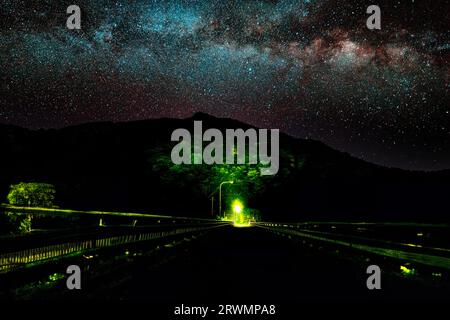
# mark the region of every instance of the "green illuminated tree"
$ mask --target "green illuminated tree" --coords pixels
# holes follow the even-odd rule
[[[174,186],[183,189],[188,189],[190,192],[198,194],[205,198],[214,191],[216,191],[221,182],[232,180],[236,182],[232,187],[228,186],[233,192],[224,192],[224,203],[226,203],[237,195],[243,198],[248,199],[257,194],[263,191],[267,182],[271,177],[265,177],[260,175],[260,165],[256,164],[244,164],[240,165],[228,164],[222,164],[208,165],[204,164],[198,165],[178,165],[173,163],[167,150],[153,150],[149,155],[148,162],[150,166],[149,171],[155,172],[163,184]]]
[[[279,172],[274,176],[261,176],[261,170],[262,164],[249,164],[248,155],[244,164],[207,164],[191,165],[183,164],[179,165],[172,162],[170,149],[162,147],[163,148],[147,150],[147,162],[146,173],[154,179],[156,183],[167,188],[167,193],[175,195],[179,198],[184,197],[190,200],[195,198],[198,202],[192,201],[193,205],[197,203],[204,203],[210,209],[208,196],[217,191],[220,184],[224,181],[234,181],[234,183],[225,185],[222,191],[222,203],[226,210],[237,197],[246,203],[246,207],[257,207],[258,202],[263,196],[268,188],[274,188],[287,181],[294,181],[297,177],[293,174],[304,166],[304,158],[294,158],[292,150],[280,150],[280,165]],[[254,219],[261,219],[260,214],[256,214]],[[191,158],[198,156],[191,152]],[[216,207],[218,198],[216,193],[215,202]]]
[[[56,191],[54,185],[43,183],[23,183],[11,185],[7,199],[9,204],[17,206],[36,207],[50,207],[54,206],[54,200]],[[25,214],[13,212],[5,212],[15,232],[23,233],[31,231],[32,221],[32,216],[29,214]]]
[[[54,200],[56,191],[54,186],[50,184],[42,183],[21,183],[13,185],[11,185],[9,193],[7,197],[9,204],[18,206],[39,207],[50,207],[54,206]]]

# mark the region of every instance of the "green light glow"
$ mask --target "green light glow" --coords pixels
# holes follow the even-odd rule
[[[245,214],[244,210],[244,206],[240,200],[237,199],[233,201],[232,206],[234,215],[233,224],[234,227],[243,228],[247,227],[251,227],[252,225],[250,220],[251,220],[249,216]]]
[[[232,206],[234,214],[234,223],[243,223],[244,221],[244,217],[242,213],[243,207],[241,201],[236,199],[236,200],[233,201]]]
[[[248,227],[252,227],[252,225],[249,221],[241,223],[235,221],[233,224],[234,227],[243,228]]]
[[[242,211],[242,205],[238,203],[236,203],[235,205],[234,203],[233,209],[236,214],[240,214]]]
[[[49,276],[49,281],[54,282],[58,281],[65,278],[64,274],[58,273],[54,273]]]
[[[416,273],[415,269],[411,268],[409,268],[405,266],[401,265],[403,266],[400,266],[401,273],[406,276],[411,276],[415,274]]]

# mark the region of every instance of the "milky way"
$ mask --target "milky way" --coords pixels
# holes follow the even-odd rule
[[[267,128],[278,128],[297,137],[316,139],[361,158],[385,165],[414,169],[435,169],[450,168],[449,60],[450,40],[448,13],[450,9],[446,1],[337,1],[325,0],[207,1],[125,1],[77,0],[65,1],[49,0],[31,1],[1,0],[0,67],[1,71],[0,122],[35,128],[59,127],[94,121],[124,121],[163,117],[187,117],[198,111],[236,119]],[[66,29],[66,8],[71,4],[78,4],[82,11],[82,30]],[[366,28],[367,6],[378,3],[382,11],[382,30],[371,30]]]

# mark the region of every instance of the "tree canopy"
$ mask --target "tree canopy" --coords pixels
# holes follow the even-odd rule
[[[45,183],[26,183],[22,182],[18,184],[11,185],[9,193],[7,197],[9,204],[14,205],[20,206],[39,207],[50,207],[54,206],[55,192],[56,194],[55,188],[53,185]]]

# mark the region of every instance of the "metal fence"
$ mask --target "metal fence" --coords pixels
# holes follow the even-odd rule
[[[0,255],[0,272],[4,273],[30,263],[56,258],[75,253],[115,246],[145,241],[193,232],[197,232],[222,226],[223,224],[213,226],[179,228],[167,231],[151,232],[129,235],[122,235],[81,241],[71,242],[24,250],[3,254]]]

